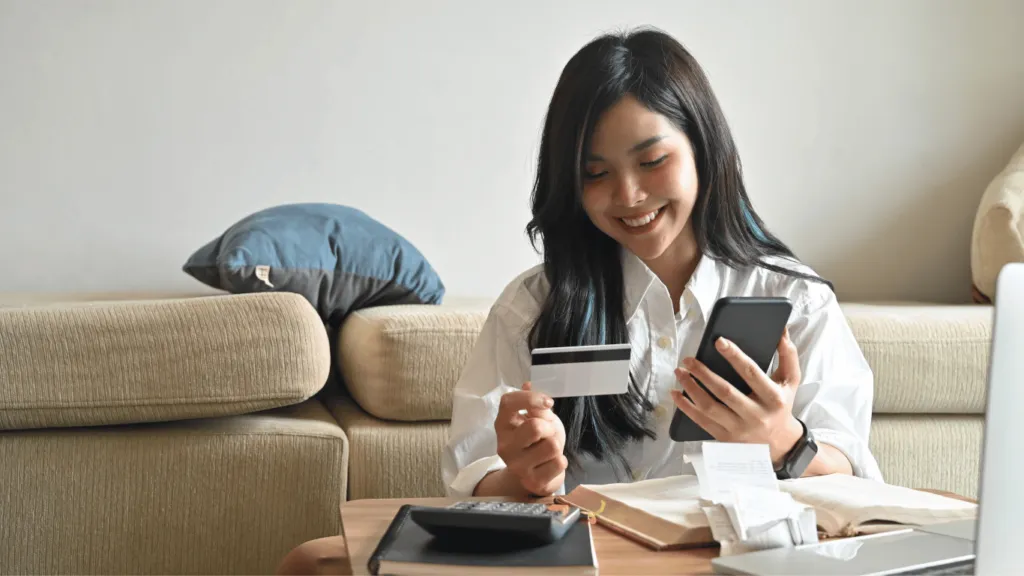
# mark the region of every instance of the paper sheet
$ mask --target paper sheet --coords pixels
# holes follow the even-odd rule
[[[834,516],[834,520],[825,524],[827,531],[839,533],[848,525],[860,530],[864,523],[874,521],[885,521],[908,525],[925,524],[977,517],[977,504],[922,491],[848,475],[835,474],[827,476],[811,477],[789,480],[779,483],[780,490],[791,494],[795,499],[818,509],[822,517]]]
[[[728,513],[724,507],[720,505],[703,506],[702,511],[706,514],[713,538],[718,542],[734,541],[738,539],[738,535],[733,527],[732,521]]]
[[[679,476],[666,478],[647,480],[641,482],[604,485],[587,485],[591,490],[618,501],[627,506],[644,511],[680,525],[689,527],[706,525],[706,520],[701,510],[699,498],[699,487],[697,479],[693,476]]]
[[[816,516],[813,508],[796,501],[790,494],[781,491],[772,466],[767,445],[712,442],[705,442],[698,445],[684,447],[684,460],[692,465],[697,476],[700,496],[706,504],[702,507],[712,531],[712,535],[722,546],[722,554],[731,554],[770,548],[786,547],[817,542]]]
[[[701,498],[717,504],[731,499],[734,487],[747,486],[758,487],[778,492],[778,481],[772,468],[768,446],[763,444],[724,443],[720,442],[702,442],[696,447],[687,447],[684,453],[684,461],[692,464],[699,482]]]
[[[804,508],[797,517],[778,521],[771,524],[745,539],[737,539],[721,542],[721,555],[725,556],[766,549],[790,547],[806,544],[814,544],[818,542],[814,511],[810,508]]]

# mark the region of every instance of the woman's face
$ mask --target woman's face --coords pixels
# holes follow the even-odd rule
[[[697,196],[698,182],[693,153],[689,140],[668,118],[649,110],[630,94],[604,112],[597,122],[591,140],[591,148],[585,152],[583,203],[588,216],[598,228],[645,261],[650,262],[662,256],[673,243],[693,237],[689,219]]]

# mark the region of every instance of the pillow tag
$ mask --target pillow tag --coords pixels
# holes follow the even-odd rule
[[[274,287],[269,278],[270,271],[270,267],[266,265],[258,265],[255,269],[255,277],[261,281],[269,287],[273,288]]]

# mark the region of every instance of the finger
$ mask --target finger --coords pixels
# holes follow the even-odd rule
[[[720,336],[715,344],[716,348],[750,387],[755,395],[765,403],[773,404],[781,398],[781,391],[778,385],[763,372],[760,367],[732,342]]]
[[[671,394],[676,405],[681,411],[695,423],[710,434],[717,440],[721,440],[726,438],[726,429],[706,416],[692,401],[684,396],[680,390],[672,390]]]
[[[517,427],[530,418],[536,418],[552,422],[558,419],[558,416],[550,409],[537,409],[531,408],[526,410],[521,410],[514,415],[512,420],[513,428]]]
[[[532,469],[558,457],[563,455],[562,450],[558,442],[552,437],[545,437],[525,450],[522,455],[521,462],[525,468]]]
[[[705,365],[694,359],[688,358],[683,361],[685,366],[693,371],[693,375],[710,391],[710,395],[719,399],[734,412],[742,418],[747,419],[754,417],[758,410],[757,404]],[[690,379],[690,375],[684,368],[677,368],[676,375],[679,380]]]
[[[500,399],[498,412],[495,421],[496,431],[500,428],[507,429],[515,428],[521,421],[520,411],[524,410],[528,412],[532,410],[540,411],[545,410],[553,406],[553,400],[546,395],[528,390],[522,390],[505,393]]]
[[[555,428],[553,424],[546,420],[538,418],[528,418],[511,432],[511,444],[521,450],[527,449],[543,439],[553,437],[555,432]]]
[[[522,409],[519,412],[521,416],[528,416],[544,418],[550,420],[556,417],[550,409],[542,409],[531,407],[530,408]],[[523,384],[522,389],[524,391],[532,391],[532,383],[528,381]],[[553,407],[553,400],[541,392],[534,392],[534,394],[539,394],[544,398],[551,400],[551,404]]]
[[[788,327],[784,331],[782,338],[780,340],[778,348],[779,365],[773,375],[773,380],[778,383],[784,386],[793,385],[799,385],[802,378],[798,352],[795,345],[790,338]]]
[[[740,419],[730,408],[712,398],[694,379],[690,373],[687,377],[680,380],[691,402],[707,420],[712,421],[727,430],[736,428]]]
[[[547,496],[553,493],[560,488],[562,481],[562,474],[567,468],[568,463],[565,456],[559,455],[555,459],[549,460],[542,464],[530,470],[524,480],[524,486],[530,493],[541,496]]]
[[[554,436],[553,424],[545,420],[534,418],[528,418],[520,425],[512,430],[499,435],[499,447],[502,457],[509,469],[513,470],[516,475],[522,477],[534,466],[544,461],[538,459],[537,450],[530,452],[529,448],[550,442],[545,442]],[[557,449],[547,455],[546,460],[557,456]]]

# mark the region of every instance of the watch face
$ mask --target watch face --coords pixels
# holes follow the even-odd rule
[[[813,443],[804,445],[794,460],[791,470],[791,477],[798,478],[802,476],[804,472],[810,464],[816,454],[816,446]]]
[[[805,436],[800,440],[787,460],[783,468],[788,478],[800,478],[818,452],[818,447],[811,433],[805,428]]]

